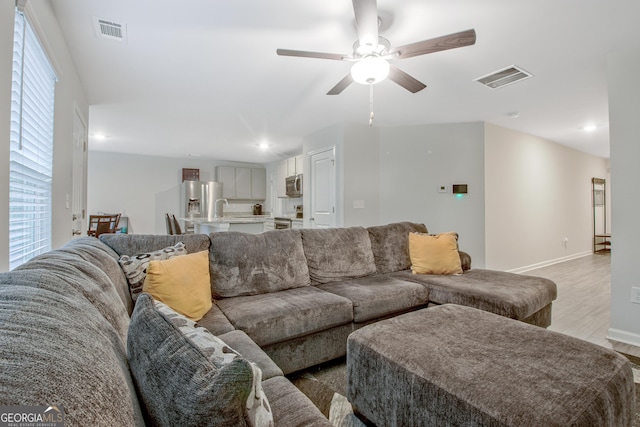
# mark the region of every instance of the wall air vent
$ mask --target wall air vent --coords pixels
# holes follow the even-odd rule
[[[111,40],[122,41],[126,41],[126,25],[122,24],[109,20],[93,17],[94,28],[97,36],[103,38]]]
[[[513,65],[473,80],[476,81],[492,89],[497,89],[532,77],[534,76],[532,74],[514,65]]]

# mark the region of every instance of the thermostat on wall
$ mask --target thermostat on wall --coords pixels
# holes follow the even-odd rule
[[[453,187],[453,194],[467,194],[468,190],[468,185],[466,184],[454,184]]]

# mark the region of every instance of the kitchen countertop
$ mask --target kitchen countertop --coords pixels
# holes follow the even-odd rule
[[[267,220],[272,219],[270,215],[240,215],[238,216],[225,216],[218,218],[213,219],[199,218],[195,218],[191,219],[187,218],[180,218],[180,220],[200,224],[222,224],[229,223],[227,224],[257,223],[264,222]]]

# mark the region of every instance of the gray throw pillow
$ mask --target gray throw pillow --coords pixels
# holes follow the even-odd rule
[[[409,232],[416,232],[427,233],[427,228],[422,224],[407,222],[400,222],[385,225],[368,227],[368,231],[377,271],[378,274],[384,274],[408,269],[411,264],[409,252]]]
[[[187,254],[184,242],[179,242],[173,246],[170,246],[154,252],[137,254],[132,256],[122,255],[118,261],[127,279],[132,300],[135,302],[142,291],[143,286],[146,276],[146,270],[151,260],[165,260],[177,256]]]
[[[251,426],[274,425],[270,408],[261,387],[261,372],[258,367],[244,359],[221,340],[185,317],[175,312],[165,305],[152,299],[149,294],[143,293],[139,296],[132,316],[128,337],[128,353],[130,367],[142,401],[152,424],[160,426],[212,426],[217,425]]]

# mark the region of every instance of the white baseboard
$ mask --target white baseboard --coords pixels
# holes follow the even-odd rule
[[[575,259],[590,255],[594,252],[591,251],[586,251],[564,257],[553,259],[530,265],[513,269],[507,270],[507,272],[516,273],[523,273],[532,270],[545,267],[559,263],[564,262]]]
[[[613,328],[609,328],[606,338],[609,340],[638,347],[640,347],[640,334],[637,334],[617,329]]]

